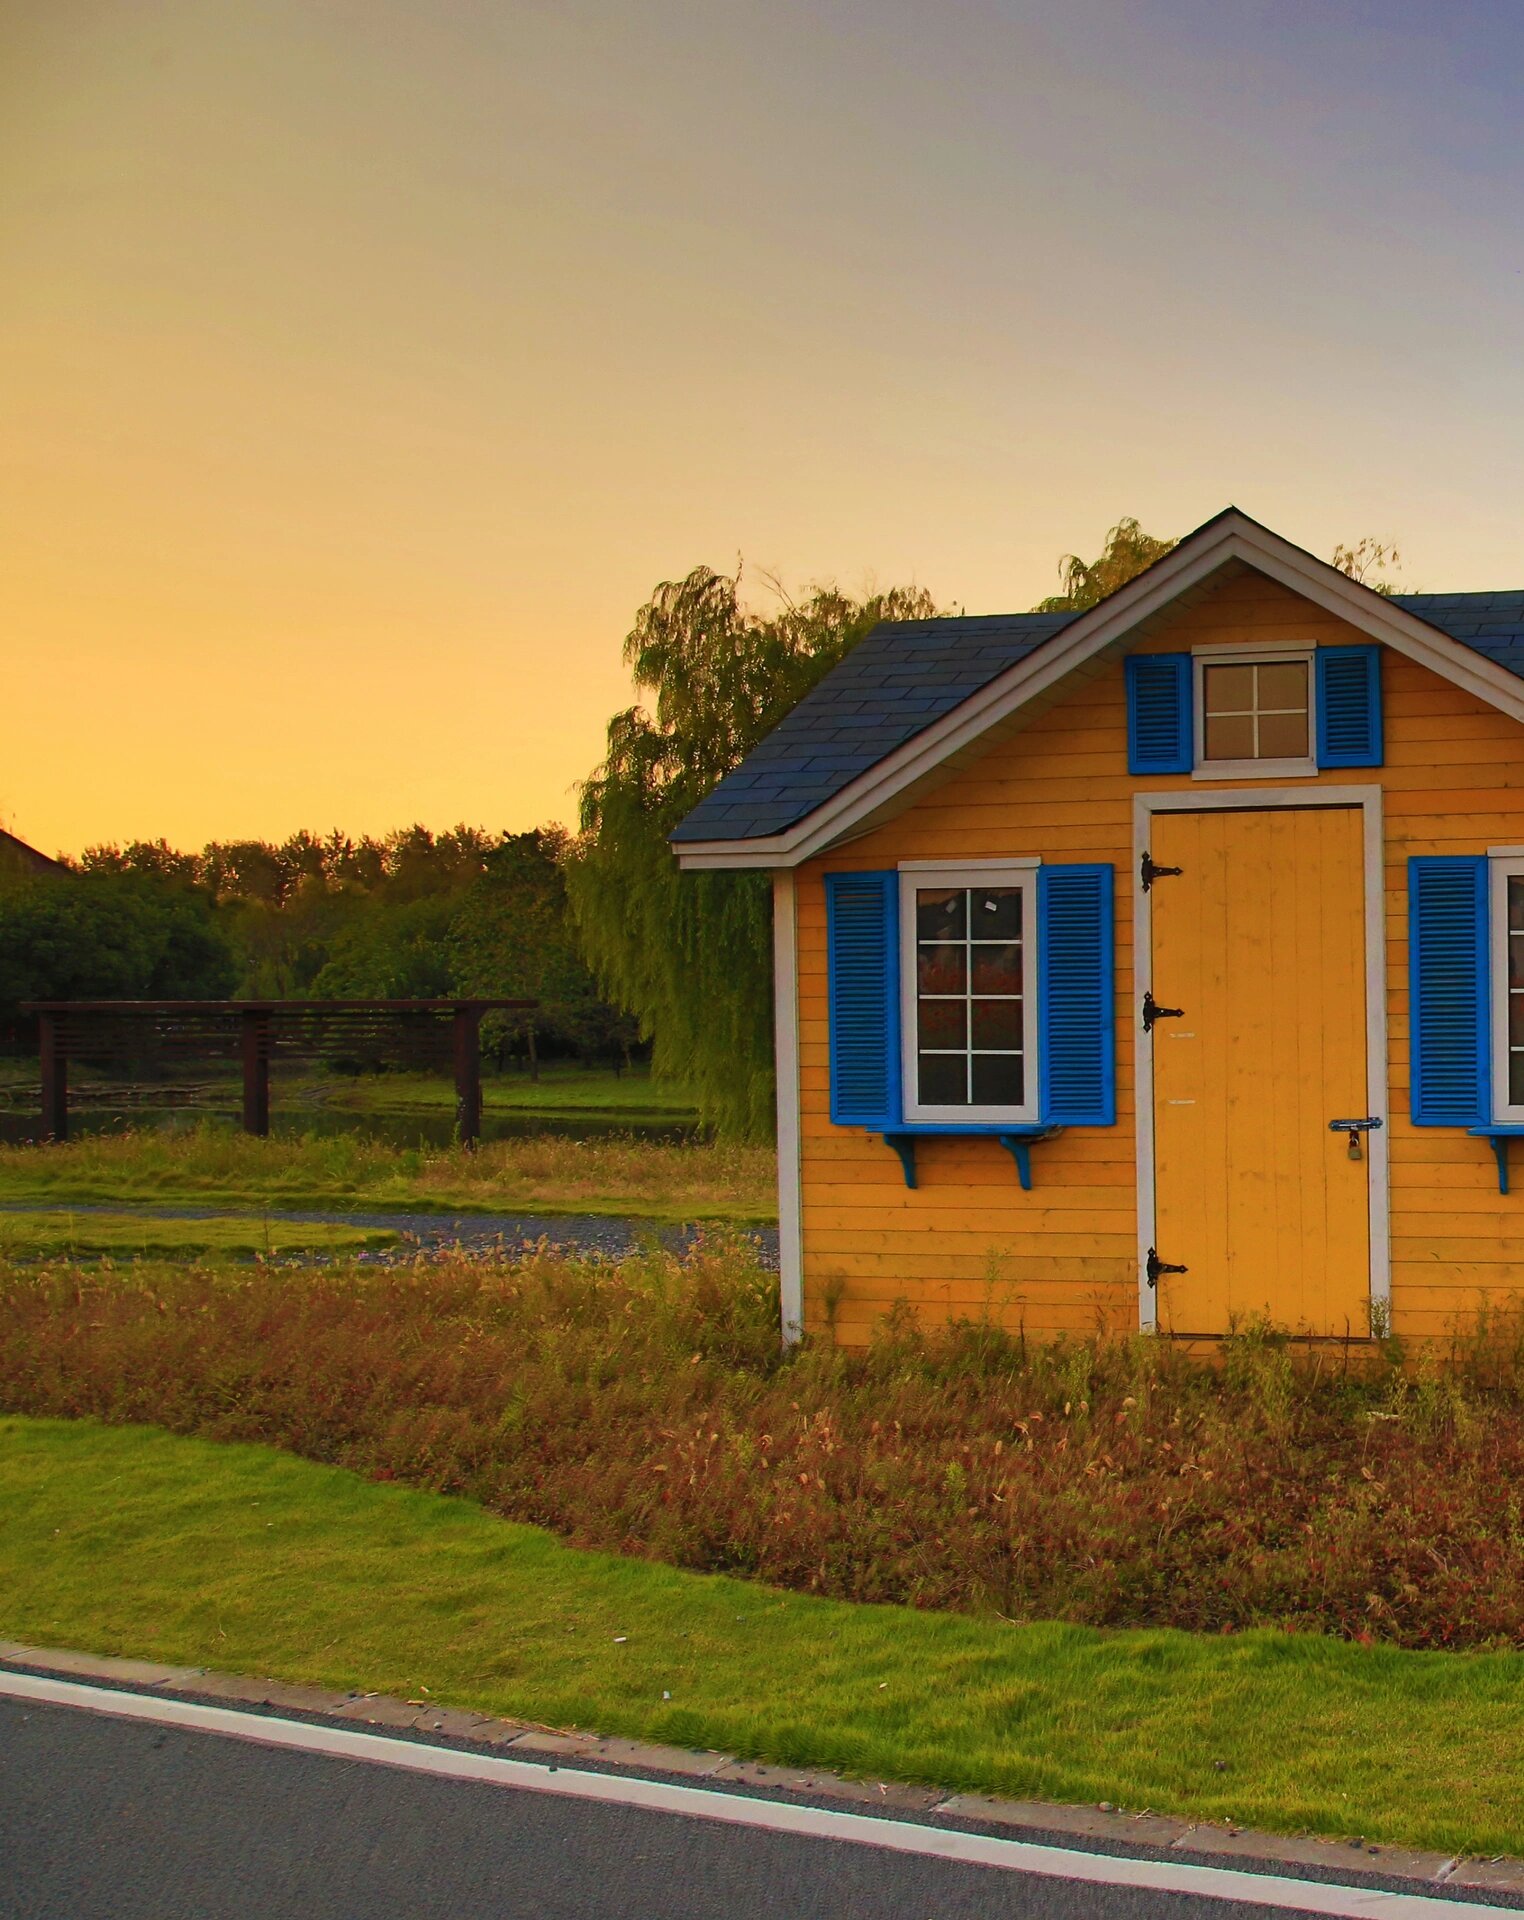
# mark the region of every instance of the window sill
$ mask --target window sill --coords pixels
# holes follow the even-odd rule
[[[1025,1192],[1032,1188],[1030,1148],[1034,1142],[1054,1138],[1064,1130],[1061,1126],[1042,1123],[1016,1124],[944,1124],[932,1122],[912,1122],[899,1129],[885,1131],[881,1137],[900,1159],[907,1188],[917,1188],[916,1141],[927,1136],[967,1136],[993,1138],[1010,1153],[1015,1163],[1020,1186]]]
[[[1199,764],[1193,768],[1190,777],[1197,781],[1207,781],[1312,778],[1321,770],[1313,760],[1274,760],[1221,761]]]

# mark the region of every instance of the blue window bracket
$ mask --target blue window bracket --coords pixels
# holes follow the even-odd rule
[[[1510,1192],[1508,1153],[1509,1140],[1524,1138],[1524,1124],[1507,1125],[1495,1123],[1467,1129],[1470,1136],[1488,1139],[1493,1151],[1497,1165],[1499,1193],[1505,1195]]]
[[[900,1133],[885,1133],[883,1137],[886,1144],[897,1153],[902,1165],[906,1187],[913,1190],[918,1186],[915,1150],[916,1135]]]
[[[1030,1147],[1034,1142],[1054,1138],[1064,1129],[1055,1125],[1038,1125],[1023,1128],[995,1129],[927,1126],[911,1131],[884,1132],[882,1138],[901,1160],[906,1188],[917,1189],[916,1141],[929,1135],[994,1138],[1014,1159],[1021,1188],[1030,1192],[1032,1185]]]

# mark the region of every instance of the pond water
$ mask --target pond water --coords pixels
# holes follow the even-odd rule
[[[454,1116],[448,1109],[426,1108],[361,1111],[311,1106],[271,1110],[271,1132],[277,1136],[354,1134],[394,1146],[447,1146],[454,1140]],[[550,1136],[578,1140],[598,1140],[620,1135],[658,1143],[688,1143],[704,1137],[697,1123],[657,1116],[598,1111],[549,1115],[489,1109],[482,1118],[483,1141]],[[134,1130],[182,1131],[211,1120],[235,1127],[240,1119],[236,1108],[205,1105],[106,1107],[80,1103],[69,1108],[70,1137]],[[0,1109],[0,1144],[25,1144],[39,1139],[40,1121],[35,1111]]]

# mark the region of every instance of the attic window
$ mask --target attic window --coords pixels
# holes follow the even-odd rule
[[[1242,651],[1196,654],[1194,664],[1197,680],[1195,774],[1200,777],[1314,773],[1317,769],[1312,749],[1315,735],[1313,656],[1311,650],[1246,656]]]

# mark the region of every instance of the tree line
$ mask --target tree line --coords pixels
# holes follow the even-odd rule
[[[21,1000],[78,998],[531,998],[539,1003],[533,1016],[489,1015],[483,1040],[501,1061],[515,1050],[624,1061],[640,1039],[638,1024],[599,993],[570,918],[565,879],[572,837],[557,825],[501,836],[463,825],[437,835],[418,825],[379,838],[299,833],[282,842],[213,842],[194,853],[147,840],[91,847],[66,876],[14,882],[0,891],[0,1008],[12,1013]]]

